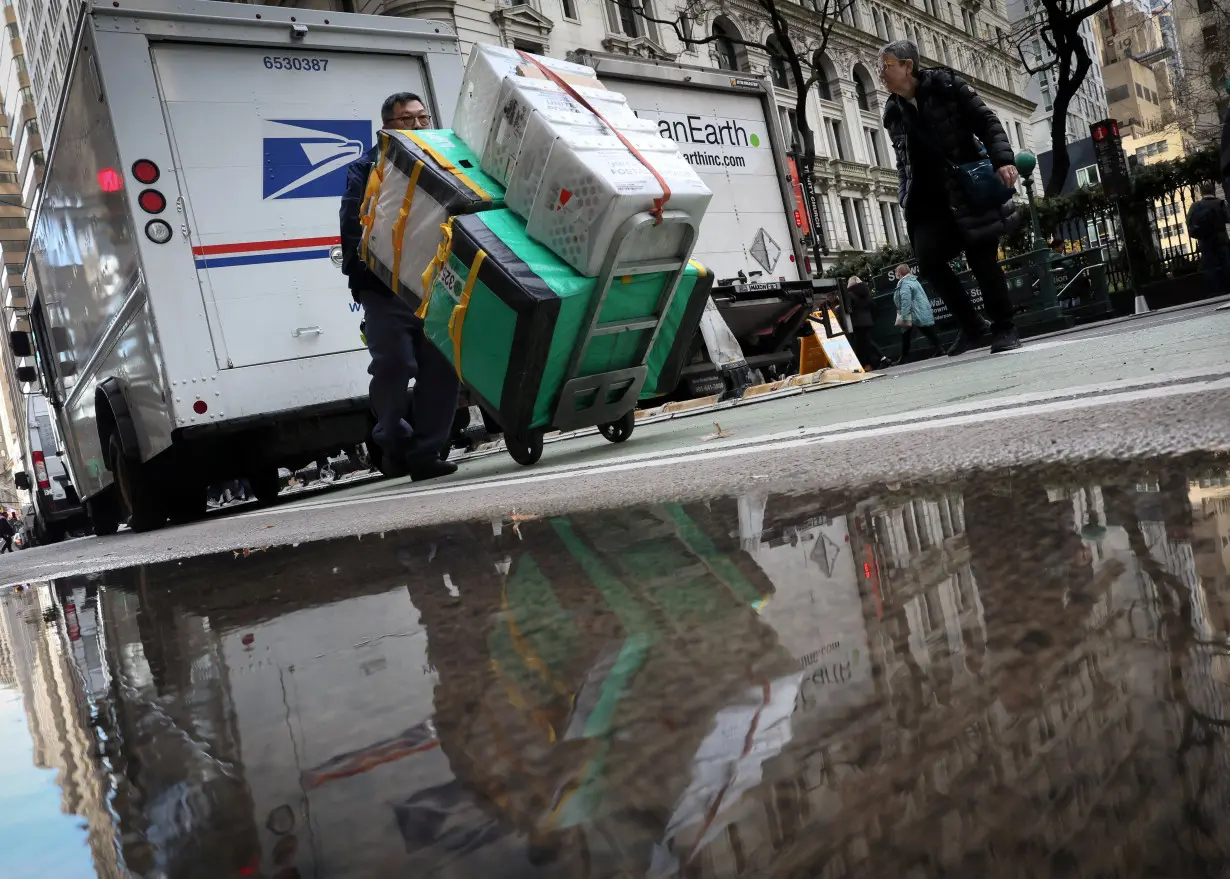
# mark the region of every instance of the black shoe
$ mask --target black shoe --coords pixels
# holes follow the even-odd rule
[[[409,466],[408,471],[412,481],[423,481],[450,475],[456,473],[459,465],[449,461],[441,460],[436,456],[428,459],[417,461]]]
[[[981,333],[974,335],[969,333],[965,330],[961,330],[951,346],[947,349],[947,356],[952,357],[959,356],[974,348],[979,347],[985,342],[985,333]]]
[[[990,348],[990,353],[994,354],[1006,352],[1020,348],[1022,344],[1016,329],[1013,327],[995,333]]]

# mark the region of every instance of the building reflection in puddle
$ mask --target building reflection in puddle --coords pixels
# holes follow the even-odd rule
[[[1230,773],[1224,745],[1230,620],[1230,486],[1224,464],[1157,462],[1094,477],[1038,470],[944,486],[885,486],[861,495],[762,495],[540,519],[449,526],[64,580],[25,594],[56,617],[52,635],[75,672],[42,684],[76,707],[54,733],[75,764],[95,767],[65,786],[65,807],[88,817],[98,873],[180,877],[259,876],[597,876],[1222,875],[1226,869]]]

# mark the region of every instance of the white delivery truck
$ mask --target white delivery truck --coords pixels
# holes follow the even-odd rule
[[[89,530],[89,521],[71,476],[48,402],[42,394],[33,393],[25,397],[27,438],[24,450],[26,469],[14,475],[16,488],[31,493],[33,511],[25,523],[35,544],[57,543],[70,533]]]
[[[766,371],[788,368],[797,354],[797,334],[804,328],[815,292],[835,289],[834,281],[810,280],[810,263],[802,236],[805,211],[796,190],[772,85],[764,76],[582,52],[577,60],[592,66],[606,87],[623,93],[638,116],[658,122],[660,134],[673,139],[714,195],[703,219],[694,256],[712,270],[718,280],[712,295],[714,304],[702,322],[702,336],[695,341],[692,360],[683,372],[682,396],[696,396],[730,389],[731,379],[722,377],[723,367]],[[731,335],[740,349],[731,351]]]
[[[405,90],[422,95],[441,126],[450,125],[463,71],[457,38],[449,26],[436,22],[196,0],[126,0],[88,5],[77,30],[70,73],[51,145],[42,201],[35,223],[29,264],[38,289],[30,312],[43,384],[58,417],[75,477],[98,533],[112,533],[124,518],[139,529],[203,513],[209,481],[247,475],[260,498],[277,494],[279,464],[292,469],[364,440],[367,428],[367,353],[360,339],[360,316],[340,274],[339,209],[347,165],[372,145],[384,97]]]

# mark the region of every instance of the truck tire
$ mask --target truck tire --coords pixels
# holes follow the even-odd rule
[[[121,511],[117,488],[113,485],[86,502],[87,511],[92,525],[93,534],[100,537],[109,536],[116,533],[121,523]]]
[[[149,480],[145,469],[140,462],[133,462],[124,455],[123,447],[118,432],[112,432],[109,438],[108,453],[122,509],[121,517],[127,516],[129,527],[136,531],[149,531],[160,527],[164,524],[166,517],[161,497]]]

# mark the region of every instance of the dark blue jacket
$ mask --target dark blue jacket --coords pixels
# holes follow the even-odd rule
[[[363,228],[360,221],[360,213],[369,174],[378,157],[378,146],[374,146],[348,166],[346,174],[346,186],[340,209],[340,233],[342,252],[342,272],[348,276],[349,287],[355,300],[359,300],[358,292],[366,290],[389,292],[387,286],[367,268],[360,256],[359,249],[363,234]]]

